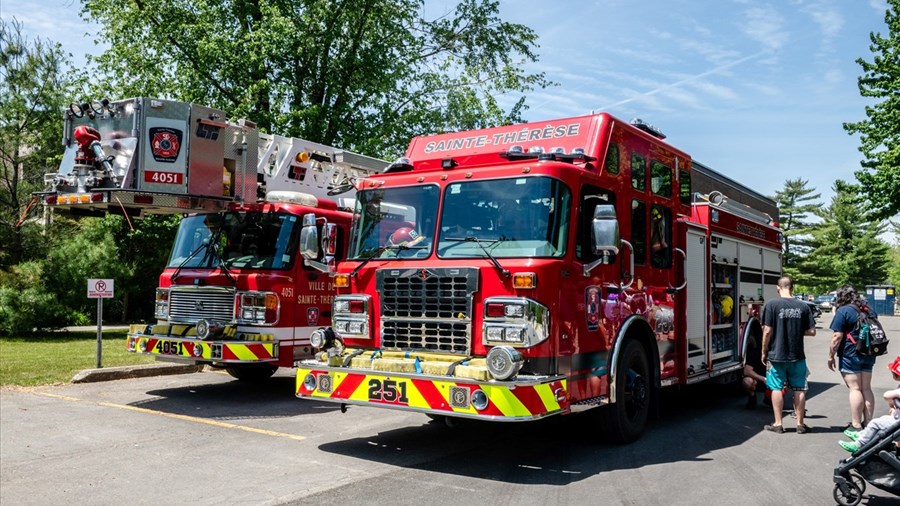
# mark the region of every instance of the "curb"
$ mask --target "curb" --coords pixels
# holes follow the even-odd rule
[[[71,381],[73,383],[86,383],[156,376],[194,373],[202,371],[205,366],[202,365],[164,364],[150,364],[149,365],[110,367],[111,368],[87,369],[76,374]]]

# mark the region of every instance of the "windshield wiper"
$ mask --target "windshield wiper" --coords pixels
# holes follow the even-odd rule
[[[186,259],[179,264],[172,276],[171,281],[173,283],[177,280],[178,276],[182,269],[186,266],[189,261],[193,258],[201,251],[206,250],[210,247],[210,242],[208,238],[207,240],[201,243],[196,249],[192,251]],[[206,255],[208,256],[208,250]]]
[[[372,259],[382,254],[385,250],[389,249],[387,245],[376,248],[370,255],[362,259],[361,263],[351,272],[350,276],[355,277],[360,270],[364,266]]]
[[[504,277],[508,278],[510,275],[510,271],[502,267],[502,266],[483,244],[484,243],[494,244],[500,241],[496,240],[486,240],[480,239],[473,235],[462,238],[463,237],[444,237],[444,241],[459,242],[474,242],[478,245],[500,274]]]
[[[213,259],[216,260],[216,267],[220,268],[232,285],[236,285],[237,281],[230,269],[226,264],[220,252],[221,246],[221,238],[223,230],[221,226],[210,236],[210,241],[211,245],[208,250],[208,254],[211,254]]]

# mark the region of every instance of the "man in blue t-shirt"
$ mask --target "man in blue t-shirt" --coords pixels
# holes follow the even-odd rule
[[[778,297],[766,303],[763,312],[763,340],[761,358],[763,363],[768,363],[766,378],[766,386],[772,390],[772,403],[775,420],[773,424],[763,426],[765,430],[783,434],[783,412],[784,400],[782,390],[787,384],[793,392],[794,411],[797,417],[797,434],[805,434],[811,430],[804,422],[805,410],[805,396],[807,388],[807,367],[804,349],[804,336],[812,336],[816,335],[815,322],[808,305],[792,296],[793,282],[790,276],[782,276],[777,283]]]

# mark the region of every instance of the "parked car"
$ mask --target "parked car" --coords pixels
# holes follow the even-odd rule
[[[804,301],[809,307],[812,314],[814,318],[818,318],[822,315],[822,311],[816,303],[812,301]]]
[[[832,312],[834,304],[835,296],[831,294],[824,294],[826,295],[821,295],[815,298],[814,301],[822,312]]]

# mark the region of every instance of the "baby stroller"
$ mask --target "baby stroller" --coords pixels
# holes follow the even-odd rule
[[[834,484],[833,496],[836,502],[843,506],[857,506],[861,501],[865,491],[867,482],[880,489],[900,496],[900,453],[895,443],[900,441],[900,419],[885,432],[869,441],[851,456],[841,461],[834,471]]]

